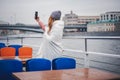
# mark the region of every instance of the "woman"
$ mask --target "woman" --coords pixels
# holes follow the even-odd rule
[[[42,29],[45,31],[43,37],[43,41],[38,52],[35,56],[37,58],[45,58],[51,60],[55,58],[60,57],[62,53],[62,47],[60,46],[62,46],[61,42],[62,44],[62,39],[64,26],[64,22],[60,20],[61,14],[61,12],[60,11],[56,11],[52,12],[52,13],[49,18],[48,23],[48,27],[45,27],[43,23],[39,20],[39,16],[36,20]]]

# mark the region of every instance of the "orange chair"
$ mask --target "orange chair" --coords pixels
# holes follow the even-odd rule
[[[15,58],[15,52],[16,54],[15,50],[16,52],[15,48],[9,47],[3,47],[5,48],[1,48],[0,51],[0,55],[3,57],[7,57],[14,56]]]
[[[32,48],[30,47],[23,47],[19,48],[18,52],[19,52],[18,56],[20,57],[18,58],[32,58]]]

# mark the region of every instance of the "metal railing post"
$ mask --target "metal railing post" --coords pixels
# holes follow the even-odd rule
[[[89,56],[87,52],[87,38],[85,38],[85,52],[84,63],[85,67],[84,65],[85,68],[89,68]]]
[[[21,44],[23,47],[23,37],[21,37]]]
[[[85,38],[85,50],[87,53],[87,38]]]
[[[7,35],[7,47],[9,44],[9,39]]]

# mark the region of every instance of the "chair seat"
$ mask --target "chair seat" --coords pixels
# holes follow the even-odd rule
[[[1,56],[9,56],[7,57],[11,56],[15,56],[15,48],[9,47],[3,47],[5,48],[1,48],[0,51]]]
[[[0,43],[0,49],[4,47],[6,47],[5,43]]]
[[[26,71],[40,71],[47,70],[51,70],[51,61],[43,58],[36,58],[34,59],[29,59],[26,63]]]
[[[75,59],[71,58],[61,57],[62,58],[57,58],[52,60],[52,68],[53,70],[66,69],[71,69],[76,68],[76,63]]]
[[[3,59],[5,60],[0,60],[0,80],[17,80],[12,76],[12,72],[22,72],[23,71],[22,68],[22,62],[18,60],[12,59]]]
[[[20,48],[19,48],[18,52],[19,50],[19,58],[32,58],[32,48],[30,47],[22,47]]]

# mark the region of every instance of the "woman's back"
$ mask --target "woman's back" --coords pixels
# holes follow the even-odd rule
[[[35,57],[43,58],[47,58],[47,59],[51,60],[55,58],[60,57],[62,53],[62,44],[61,46],[62,42],[62,39],[64,26],[64,22],[60,20],[61,14],[61,12],[59,11],[56,11],[52,12],[51,16],[49,18],[48,23],[48,27],[44,28],[46,27],[41,23],[43,22],[39,21],[39,18],[35,20],[39,23],[39,25],[43,27],[41,27],[45,32],[43,37],[43,41],[38,52]]]

